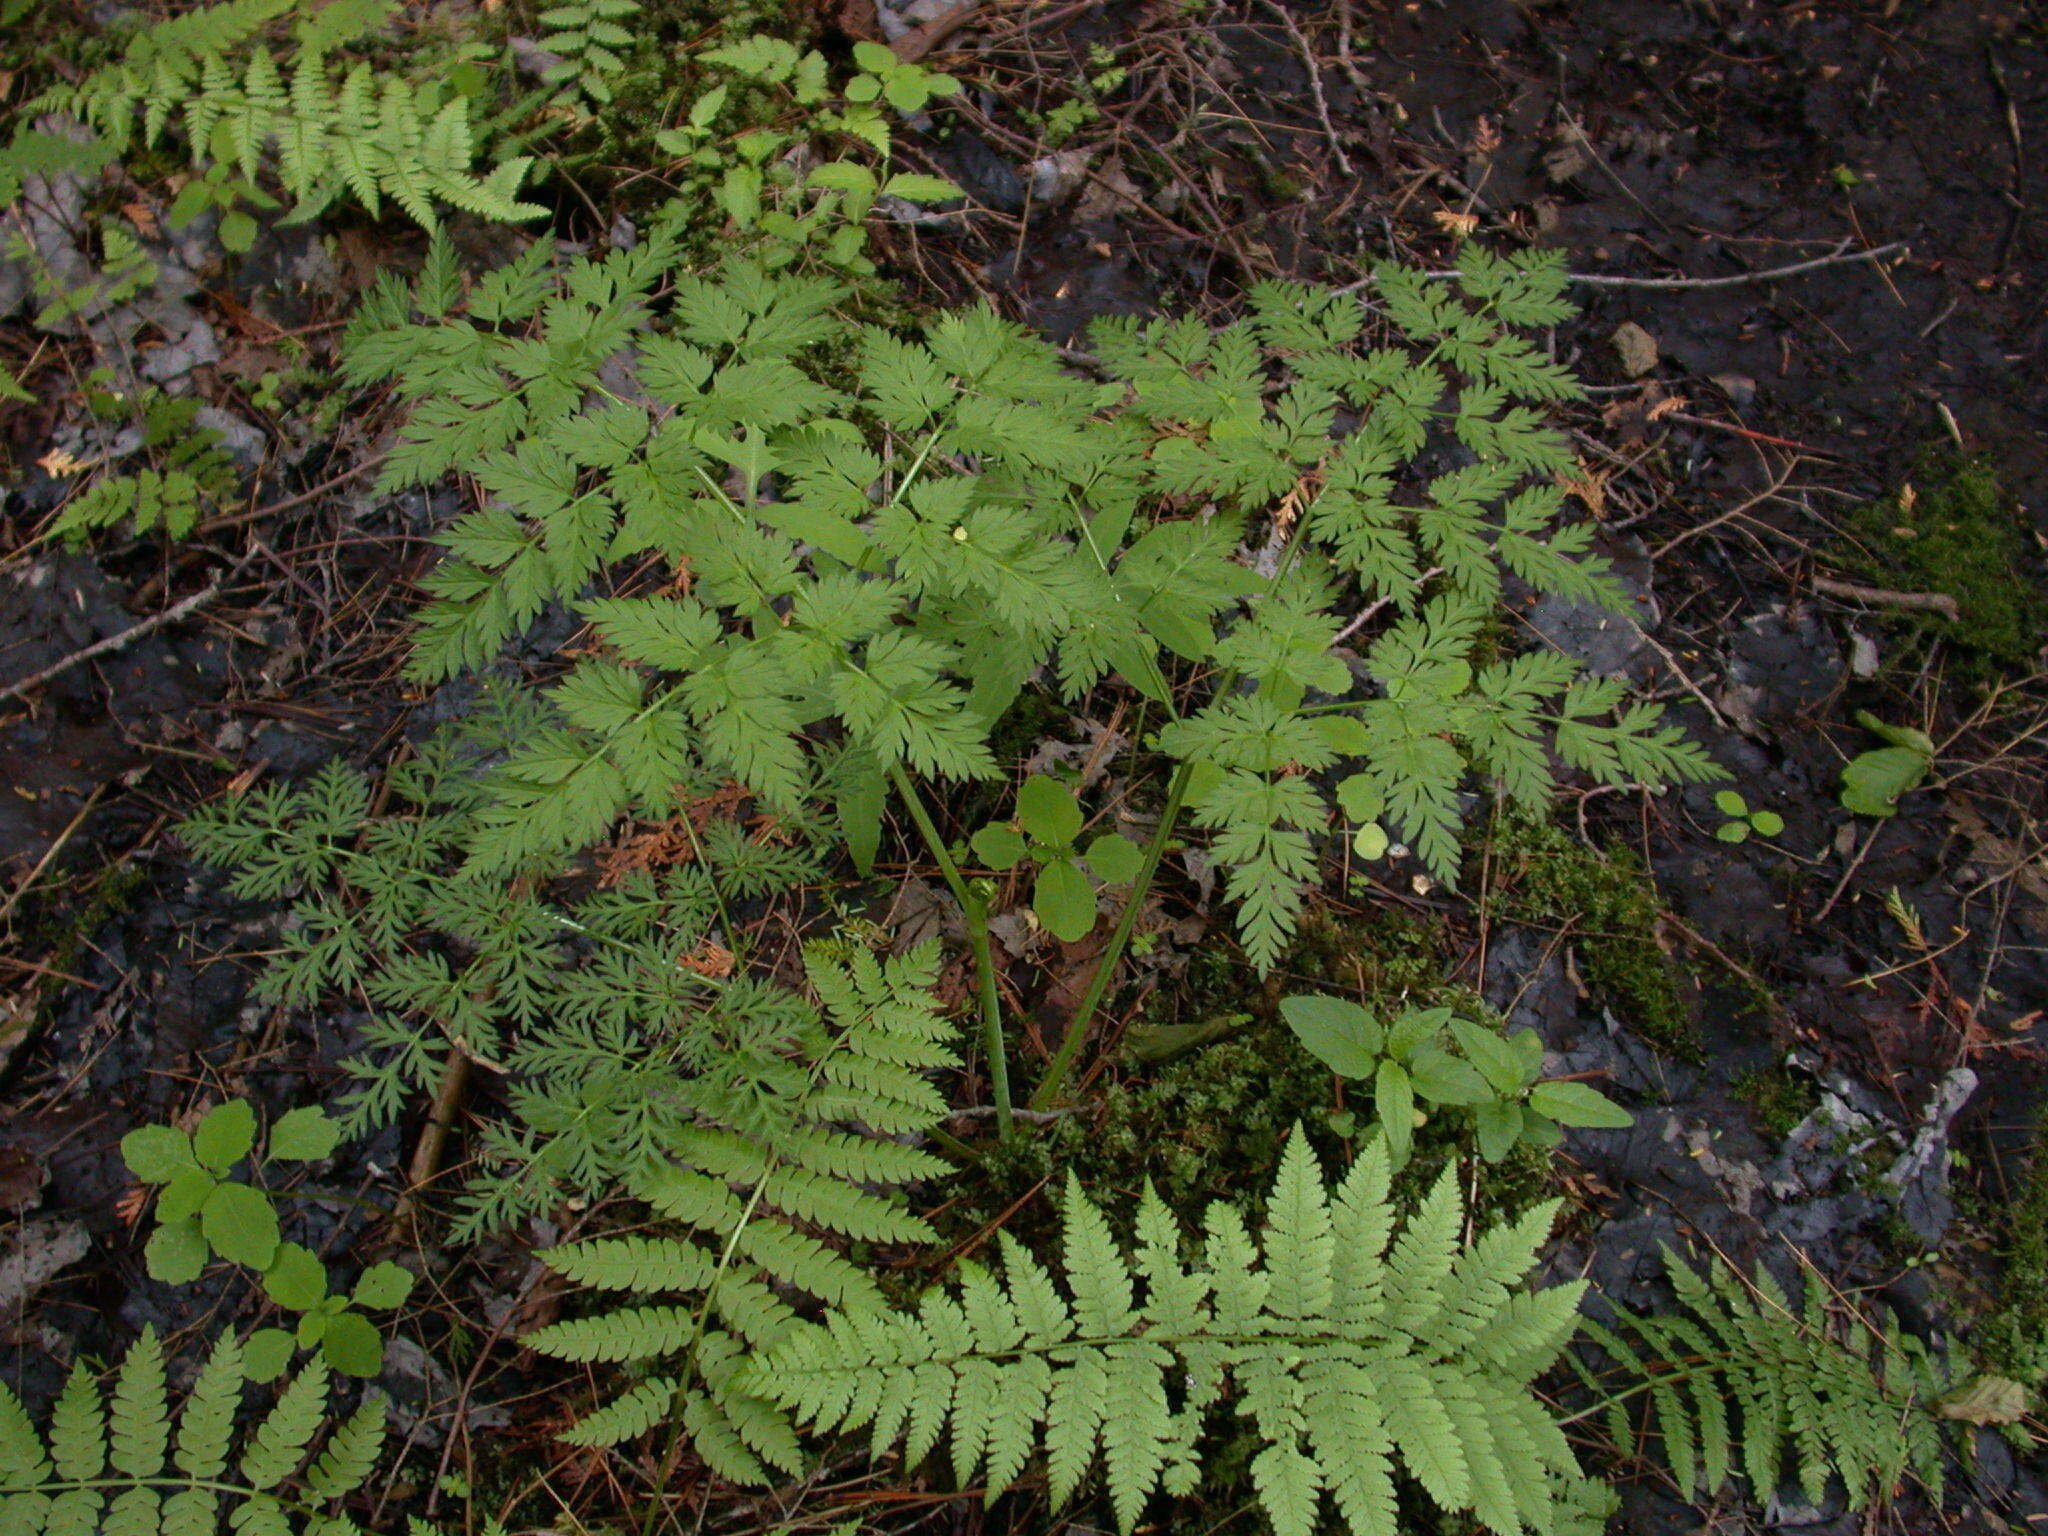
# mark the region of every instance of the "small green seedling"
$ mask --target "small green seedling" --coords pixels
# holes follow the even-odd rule
[[[1024,861],[1038,866],[1031,908],[1045,928],[1063,942],[1075,942],[1093,929],[1098,913],[1097,895],[1090,873],[1107,885],[1126,885],[1138,875],[1143,858],[1137,844],[1115,832],[1096,836],[1082,852],[1076,845],[1086,820],[1078,801],[1066,787],[1044,775],[1031,775],[1019,790],[1014,821],[986,825],[971,839],[974,852],[990,870],[1005,871]]]
[[[1855,717],[1862,727],[1890,743],[1885,747],[1863,752],[1844,765],[1839,802],[1854,814],[1885,818],[1896,815],[1900,798],[1923,783],[1932,766],[1936,748],[1928,734],[1915,728],[1892,726],[1863,710]]]
[[[1385,810],[1385,795],[1378,785],[1369,775],[1355,774],[1337,784],[1336,795],[1340,806],[1348,820],[1353,824],[1352,843],[1354,851],[1360,858],[1370,861],[1383,857],[1391,847],[1390,839],[1380,820]]]
[[[800,130],[755,126],[733,135],[720,129],[731,88],[721,83],[697,98],[682,124],[656,134],[656,145],[716,184],[716,201],[742,230],[758,229],[774,243],[760,258],[771,266],[785,263],[807,248],[858,276],[873,273],[873,263],[861,254],[866,238],[863,222],[879,197],[895,197],[911,203],[945,202],[961,196],[958,187],[940,178],[916,172],[889,173],[891,133],[889,109],[907,116],[960,89],[954,78],[899,60],[889,48],[865,40],[854,45],[857,71],[832,106],[826,57],[815,49],[804,53],[783,39],[757,36],[705,52],[699,57],[746,80],[782,89],[805,111]],[[789,151],[822,135],[843,135],[880,162],[844,156],[810,156],[800,173]],[[802,193],[791,202],[776,198],[777,191]]]
[[[308,1248],[284,1240],[270,1193],[227,1176],[254,1150],[257,1133],[255,1113],[247,1101],[231,1100],[211,1110],[190,1134],[169,1125],[141,1126],[125,1135],[121,1144],[124,1161],[139,1181],[159,1187],[156,1226],[145,1247],[145,1265],[152,1278],[168,1284],[190,1283],[215,1256],[257,1271],[272,1302],[301,1316],[295,1331],[260,1329],[245,1344],[245,1364],[251,1380],[272,1380],[286,1368],[295,1346],[319,1348],[330,1366],[351,1375],[375,1376],[382,1367],[382,1338],[371,1322],[350,1307],[393,1308],[410,1292],[413,1276],[398,1264],[379,1263],[363,1271],[350,1297],[330,1296],[325,1266]],[[341,1127],[315,1106],[288,1111],[271,1126],[264,1162],[308,1162],[328,1157],[340,1140]]]
[[[217,235],[223,249],[240,255],[252,249],[259,230],[258,221],[243,207],[248,204],[265,211],[277,208],[280,203],[235,169],[235,158],[231,151],[186,181],[167,211],[167,221],[173,229],[184,229],[208,209],[217,209],[220,213]],[[225,146],[216,143],[217,153]]]
[[[1281,1000],[1281,1013],[1302,1044],[1340,1076],[1373,1083],[1375,1108],[1389,1151],[1398,1163],[1406,1162],[1414,1129],[1428,1119],[1423,1106],[1472,1110],[1479,1153],[1489,1163],[1500,1161],[1521,1141],[1543,1149],[1557,1144],[1562,1125],[1614,1129],[1629,1127],[1633,1116],[1597,1091],[1573,1080],[1542,1080],[1543,1045],[1534,1030],[1520,1030],[1511,1037],[1457,1016],[1449,1008],[1409,1009],[1387,1026],[1355,1001],[1324,995],[1294,995]]]
[[[1733,844],[1745,842],[1752,833],[1763,838],[1777,837],[1784,829],[1783,817],[1767,809],[1751,810],[1742,795],[1732,790],[1721,790],[1714,795],[1714,804],[1729,820],[1716,829],[1715,836],[1721,841]]]

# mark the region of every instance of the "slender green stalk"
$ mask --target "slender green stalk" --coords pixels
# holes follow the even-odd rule
[[[1009,1079],[1004,1026],[988,930],[989,903],[969,887],[914,786],[900,764],[890,764],[888,773],[962,910],[975,962],[984,1036],[984,1052],[988,1063],[1000,1137],[1007,1141],[1014,1132],[1014,1110]]]
[[[1156,830],[1143,851],[1139,871],[1131,884],[1130,893],[1085,992],[1057,1050],[1028,1103],[1033,1111],[1048,1109],[1065,1082],[1132,935],[1138,915],[1181,812],[1192,773],[1192,765],[1184,762],[1173,775]]]

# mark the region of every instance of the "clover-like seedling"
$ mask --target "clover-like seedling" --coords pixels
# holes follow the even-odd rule
[[[1346,778],[1336,786],[1336,796],[1340,807],[1353,826],[1352,845],[1358,856],[1368,861],[1382,858],[1389,851],[1390,839],[1380,820],[1385,811],[1385,796],[1378,784],[1369,775],[1357,774]]]
[[[1456,1016],[1449,1008],[1408,1009],[1388,1026],[1355,1001],[1324,995],[1294,995],[1281,1000],[1281,1014],[1302,1044],[1340,1076],[1373,1083],[1375,1113],[1396,1164],[1407,1161],[1415,1128],[1428,1120],[1424,1106],[1472,1110],[1479,1154],[1489,1163],[1501,1161],[1519,1141],[1546,1148],[1559,1141],[1561,1125],[1624,1129],[1633,1120],[1626,1110],[1582,1083],[1541,1079],[1543,1051],[1539,1036],[1526,1029],[1509,1036]],[[1446,1049],[1446,1029],[1457,1049]]]
[[[266,1381],[282,1373],[296,1348],[319,1348],[330,1367],[358,1377],[374,1377],[382,1368],[383,1340],[377,1328],[356,1308],[389,1309],[405,1302],[415,1279],[403,1266],[386,1261],[365,1268],[348,1296],[329,1293],[327,1270],[317,1255],[297,1243],[281,1243],[278,1256],[264,1278],[265,1293],[282,1308],[301,1314],[295,1329],[266,1328],[255,1331],[244,1345],[245,1370],[252,1380]]]
[[[349,1298],[329,1295],[325,1265],[305,1246],[284,1240],[270,1193],[228,1176],[254,1150],[257,1133],[255,1112],[245,1100],[231,1100],[211,1110],[190,1134],[169,1125],[140,1126],[123,1137],[122,1153],[129,1170],[143,1183],[158,1186],[157,1225],[145,1247],[145,1265],[152,1278],[168,1284],[190,1283],[215,1256],[257,1271],[272,1301],[302,1315],[296,1331],[258,1329],[245,1346],[245,1365],[251,1380],[273,1380],[288,1364],[295,1346],[318,1347],[333,1369],[368,1377],[381,1370],[382,1339],[373,1325],[351,1306],[396,1307],[410,1291],[412,1276],[400,1266],[383,1262],[364,1271]],[[333,1153],[342,1129],[316,1106],[288,1111],[271,1126],[264,1162],[316,1161]]]
[[[1073,943],[1093,929],[1098,913],[1097,896],[1088,872],[1107,885],[1126,885],[1138,875],[1143,859],[1137,844],[1117,833],[1098,834],[1083,851],[1076,845],[1086,820],[1078,801],[1066,787],[1045,775],[1032,775],[1018,791],[1015,820],[986,825],[971,839],[974,852],[990,870],[1006,871],[1025,861],[1037,865],[1031,908],[1042,925],[1059,940]]]
[[[1714,804],[1729,820],[1716,829],[1715,836],[1721,841],[1733,844],[1744,842],[1752,834],[1766,838],[1775,837],[1783,831],[1785,825],[1781,816],[1767,809],[1751,810],[1742,795],[1732,790],[1721,790],[1714,795]]]

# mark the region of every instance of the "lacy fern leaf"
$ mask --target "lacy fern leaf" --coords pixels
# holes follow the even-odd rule
[[[1889,1497],[1910,1473],[1938,1497],[1943,1479],[1942,1435],[1930,1405],[1950,1384],[1947,1368],[1889,1318],[1879,1327],[1859,1316],[1831,1316],[1821,1279],[1809,1273],[1797,1307],[1766,1271],[1747,1278],[1717,1258],[1702,1272],[1668,1249],[1664,1264],[1679,1305],[1670,1312],[1642,1314],[1616,1309],[1612,1327],[1585,1320],[1585,1333],[1626,1375],[1622,1387],[1578,1362],[1582,1375],[1605,1396],[1604,1418],[1610,1434],[1625,1454],[1641,1444],[1638,1422],[1654,1429],[1682,1496],[1712,1498],[1740,1472],[1758,1498],[1772,1497],[1789,1478],[1809,1503],[1820,1503],[1830,1479],[1840,1478],[1852,1510]],[[1632,1398],[1648,1395],[1648,1415],[1634,1413]]]
[[[235,1459],[237,1409],[245,1380],[240,1347],[231,1335],[219,1339],[179,1412],[170,1409],[162,1349],[153,1331],[146,1328],[121,1363],[108,1399],[82,1365],[75,1367],[53,1410],[47,1436],[39,1433],[13,1392],[0,1384],[0,1526],[13,1536],[87,1532],[210,1532],[223,1527],[284,1533],[354,1529],[332,1508],[363,1485],[382,1445],[386,1421],[382,1401],[372,1396],[347,1419],[328,1421],[328,1372],[317,1356],[286,1386],[271,1409],[250,1425]]]
[[[946,1170],[939,1158],[894,1139],[924,1134],[942,1118],[946,1105],[927,1075],[957,1064],[949,1026],[933,1007],[934,950],[887,962],[854,948],[841,957],[814,945],[806,969],[820,1007],[791,1017],[786,1034],[756,1038],[750,1058],[677,1090],[697,1118],[667,1138],[664,1161],[633,1182],[632,1192],[674,1225],[675,1236],[600,1239],[542,1254],[547,1263],[572,1282],[610,1294],[674,1297],[558,1323],[527,1337],[526,1344],[557,1359],[627,1363],[655,1372],[585,1419],[568,1437],[577,1444],[611,1444],[678,1414],[707,1462],[728,1479],[755,1484],[800,1468],[799,1446],[787,1418],[766,1393],[739,1383],[740,1368],[751,1352],[769,1348],[798,1326],[795,1298],[804,1294],[840,1306],[878,1306],[881,1296],[872,1278],[840,1252],[834,1242],[900,1243],[930,1240],[932,1230],[891,1192]]]
[[[1004,1234],[1001,1278],[967,1265],[955,1290],[930,1292],[915,1309],[841,1308],[788,1329],[739,1378],[819,1431],[867,1429],[876,1455],[900,1439],[913,1463],[945,1443],[959,1482],[982,1476],[991,1501],[1018,1478],[1029,1455],[1043,1449],[1052,1498],[1064,1501],[1098,1462],[1121,1530],[1131,1532],[1154,1492],[1188,1493],[1199,1478],[1198,1444],[1209,1410],[1229,1399],[1261,1444],[1251,1468],[1260,1503],[1279,1536],[1309,1536],[1326,1500],[1357,1536],[1395,1536],[1398,1477],[1410,1477],[1446,1512],[1467,1512],[1499,1536],[1554,1529],[1559,1504],[1577,1501],[1580,1469],[1529,1382],[1555,1360],[1573,1333],[1580,1285],[1519,1292],[1557,1208],[1553,1202],[1466,1245],[1455,1171],[1447,1172],[1396,1238],[1386,1148],[1375,1138],[1335,1189],[1327,1188],[1298,1128],[1284,1153],[1256,1240],[1231,1205],[1212,1204],[1192,1262],[1180,1226],[1149,1188],[1138,1213],[1135,1251],[1120,1251],[1102,1214],[1070,1179],[1064,1200],[1065,1236],[1057,1277]]]
[[[442,83],[377,72],[368,63],[330,65],[327,54],[382,23],[387,5],[332,4],[301,25],[294,49],[282,56],[261,39],[272,22],[296,7],[278,0],[230,0],[149,26],[130,39],[120,60],[38,99],[38,110],[69,112],[98,130],[117,152],[158,143],[175,129],[182,133],[194,167],[226,162],[253,180],[266,155],[273,155],[279,180],[298,202],[292,220],[311,218],[346,192],[375,216],[388,200],[426,227],[435,227],[439,205],[456,208],[490,220],[513,221],[541,216],[542,208],[516,200],[531,157],[509,157],[478,176],[469,98]]]

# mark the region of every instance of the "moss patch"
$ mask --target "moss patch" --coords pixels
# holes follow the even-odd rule
[[[1508,811],[1492,827],[1491,874],[1498,914],[1533,925],[1569,930],[1585,980],[1622,1021],[1660,1050],[1683,1060],[1701,1060],[1701,1048],[1674,971],[1655,934],[1661,906],[1653,879],[1637,855],[1616,843],[1599,852],[1576,842],[1553,823]]]
[[[2029,1384],[2048,1377],[2048,1155],[2044,1155],[2044,1139],[2048,1139],[2048,1117],[2043,1120],[2032,1161],[2007,1210],[2001,1250],[2002,1263],[1996,1305],[1975,1327],[1970,1340],[1975,1354],[1988,1367]]]
[[[1782,1141],[1819,1103],[1818,1093],[1811,1081],[1780,1063],[1743,1073],[1731,1084],[1735,1094],[1749,1104],[1763,1130]]]
[[[1861,576],[1898,589],[1945,592],[1957,601],[1961,617],[1952,620],[1937,614],[1900,615],[1909,623],[1947,638],[1986,661],[2016,665],[2031,662],[2044,638],[2043,619],[2048,595],[2031,553],[2024,515],[1985,461],[1947,456],[1926,459],[1900,493],[1861,509],[1848,520],[1846,541],[1835,551],[1838,561]]]

